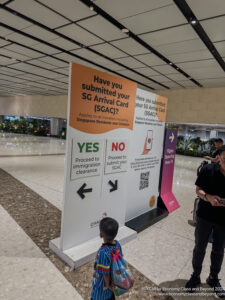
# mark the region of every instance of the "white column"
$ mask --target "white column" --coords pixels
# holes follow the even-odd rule
[[[58,136],[60,134],[59,129],[59,119],[57,118],[51,118],[50,125],[50,132],[51,136]]]
[[[215,138],[219,137],[218,136],[218,131],[216,130],[211,130],[210,133],[210,139]]]

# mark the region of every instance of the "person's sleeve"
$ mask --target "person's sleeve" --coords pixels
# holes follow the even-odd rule
[[[120,244],[120,253],[122,257],[123,255],[122,248]]]
[[[203,190],[207,189],[208,185],[208,173],[207,166],[206,166],[202,168],[199,175],[196,180],[195,185],[203,189]]]
[[[219,154],[219,150],[218,149],[214,151],[212,157],[215,158],[217,158],[215,157]]]
[[[97,261],[96,268],[97,272],[99,273],[106,274],[110,274],[110,266],[111,262],[110,255],[105,252],[106,251],[101,251],[99,254]]]

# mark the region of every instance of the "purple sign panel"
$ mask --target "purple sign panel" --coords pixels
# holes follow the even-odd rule
[[[172,192],[173,179],[174,169],[176,151],[177,137],[177,130],[173,129],[166,129],[166,133],[164,149],[163,166],[162,171],[161,186],[161,190],[160,195],[169,212],[171,212],[178,208],[179,208],[179,204],[176,199]]]

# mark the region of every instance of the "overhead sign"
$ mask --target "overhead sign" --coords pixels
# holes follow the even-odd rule
[[[152,93],[138,89],[136,99],[135,115],[133,132],[132,132],[129,173],[129,179],[127,199],[126,222],[142,214],[151,210],[156,207],[157,203],[159,179],[160,171],[161,159],[163,151],[163,145],[167,105],[167,99]]]
[[[116,218],[120,225],[123,226],[125,222],[126,198],[126,191],[128,166],[128,159],[130,147],[130,138],[133,126],[136,92],[136,83],[93,69],[75,63],[71,63],[70,90],[68,108],[68,118],[66,164],[65,176],[64,195],[60,248],[63,250],[79,245],[99,235],[99,230],[98,226],[100,221],[103,217],[108,216]]]
[[[165,141],[164,150],[163,162],[161,180],[161,190],[160,195],[169,212],[171,212],[178,208],[179,208],[179,204],[174,195],[172,192],[173,179],[175,160],[176,151],[177,137],[177,130],[173,129],[166,129]]]

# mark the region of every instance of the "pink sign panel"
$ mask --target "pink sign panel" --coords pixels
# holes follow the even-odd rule
[[[174,129],[167,129],[166,131],[166,135],[164,149],[163,166],[162,171],[161,186],[161,190],[160,195],[167,209],[170,213],[176,209],[180,207],[180,206],[173,193],[172,192],[173,179],[175,160],[176,151],[177,135],[177,131]]]

